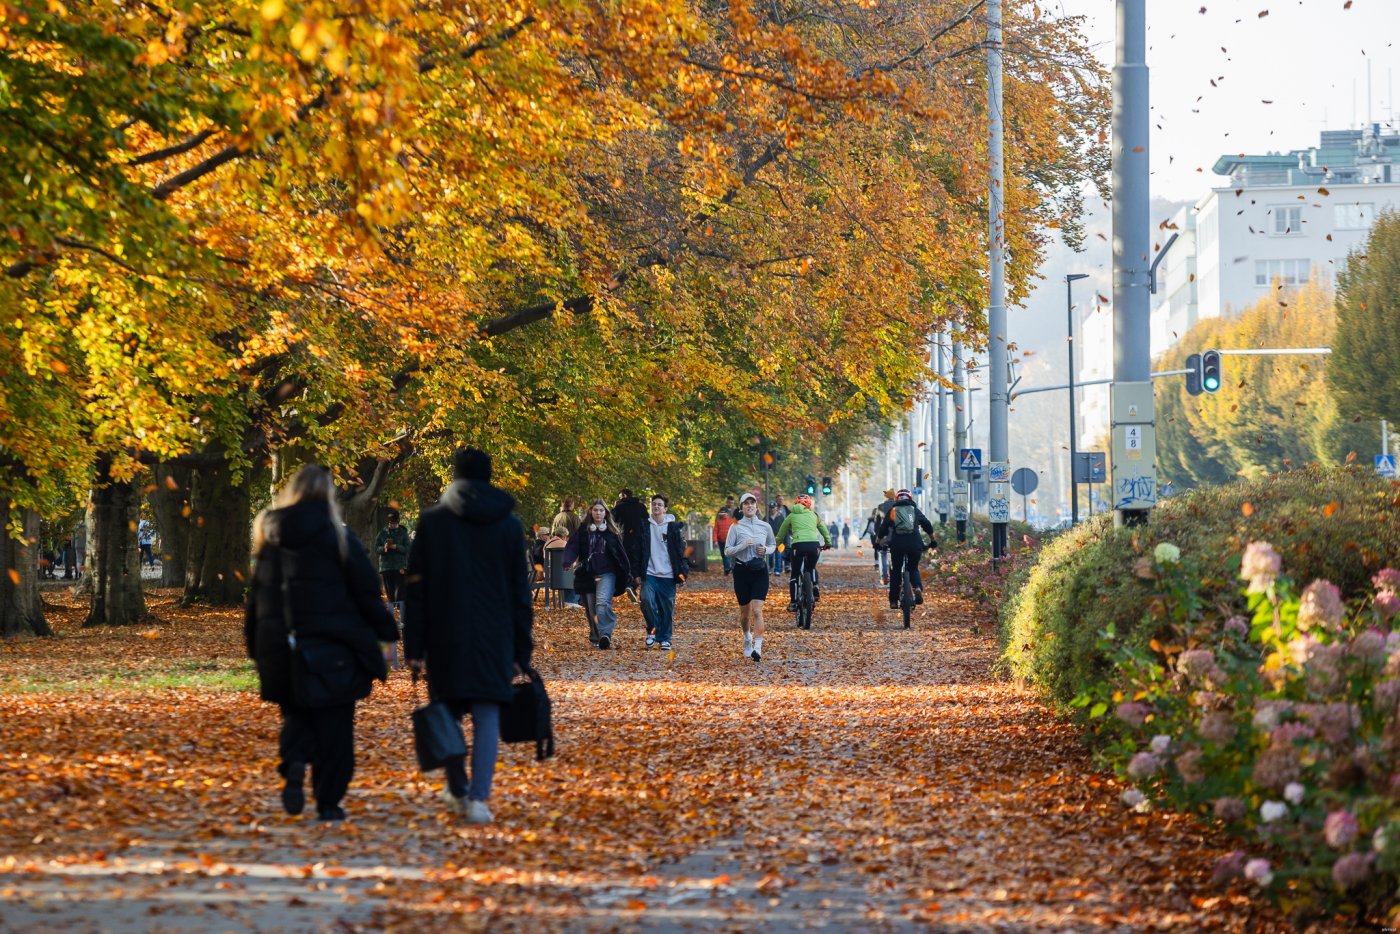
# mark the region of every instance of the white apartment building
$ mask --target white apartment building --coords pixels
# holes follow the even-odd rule
[[[1229,179],[1227,184],[1214,188],[1191,209],[1178,212],[1161,235],[1179,234],[1159,267],[1152,328],[1154,356],[1176,343],[1200,319],[1238,314],[1269,294],[1276,284],[1285,289],[1316,279],[1330,284],[1349,253],[1364,244],[1377,215],[1386,210],[1400,210],[1400,132],[1374,124],[1366,130],[1322,131],[1319,146],[1285,153],[1221,155],[1212,170]]]

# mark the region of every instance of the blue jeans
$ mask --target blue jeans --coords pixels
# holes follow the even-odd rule
[[[648,622],[653,627],[657,642],[668,642],[672,640],[676,594],[676,584],[673,578],[665,578],[646,575],[641,594],[643,606],[648,609]]]
[[[719,540],[718,545],[721,554],[723,571],[727,574],[732,570],[732,559],[725,552],[725,541]]]
[[[594,642],[603,636],[611,641],[616,623],[616,616],[613,604],[617,578],[614,572],[597,575],[595,583],[595,592],[585,595],[590,622],[591,636]]]
[[[446,762],[445,769],[449,789],[454,796],[482,802],[488,801],[491,793],[500,739],[500,705],[493,701],[453,702],[453,712],[459,717],[469,709],[472,721],[472,735],[469,747],[471,759],[471,777],[468,785],[465,757],[454,757]]]

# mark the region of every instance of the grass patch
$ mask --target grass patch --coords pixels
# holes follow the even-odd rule
[[[0,674],[0,694],[44,692],[73,693],[84,691],[121,692],[138,692],[172,689],[230,692],[255,691],[259,685],[253,662],[174,660],[165,667],[144,666],[139,668],[125,667],[115,664],[108,670],[87,671],[75,676],[72,672],[57,671],[51,672],[29,670],[19,674],[10,673]]]

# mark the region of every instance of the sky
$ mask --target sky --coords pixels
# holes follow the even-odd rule
[[[1148,60],[1154,117],[1150,141],[1153,226],[1184,203],[1193,203],[1226,180],[1210,171],[1220,154],[1305,148],[1317,144],[1322,128],[1345,129],[1366,118],[1367,62],[1371,63],[1371,115],[1391,127],[1391,87],[1400,85],[1400,0],[1355,0],[1344,10],[1345,0],[1148,0]],[[1037,270],[1042,280],[1021,308],[1008,308],[1009,338],[1034,354],[1023,361],[1021,388],[1064,384],[1066,380],[1065,273],[1087,273],[1091,278],[1075,284],[1076,305],[1094,304],[1094,294],[1111,295],[1111,210],[1092,198],[1084,221],[1088,232],[1083,253],[1076,253],[1054,240]],[[1042,470],[1041,508],[1051,512],[1065,487],[1052,491],[1051,476],[1067,474],[1067,393],[1049,392],[1013,399],[1009,428],[1013,465]],[[1084,29],[1101,58],[1110,68],[1114,55],[1115,0],[1039,0],[1047,12],[1088,16]],[[1091,438],[1106,432],[1107,387],[1085,388],[1080,429]],[[974,443],[986,445],[985,392],[973,394]],[[1081,334],[1075,345],[1078,361],[1097,355],[1108,366],[1112,348],[1092,345]],[[1106,307],[1091,313],[1110,315]]]
[[[1370,120],[1394,126],[1393,88],[1400,75],[1400,0],[1350,0],[1299,0],[1148,0],[1148,61],[1154,118],[1150,143],[1153,195],[1173,200],[1196,200],[1224,180],[1210,171],[1221,153],[1284,151],[1316,145],[1321,129],[1348,129],[1367,121],[1367,64],[1371,75]],[[1041,0],[1047,11],[1087,17],[1085,31],[1101,60],[1111,67],[1114,56],[1115,0]]]

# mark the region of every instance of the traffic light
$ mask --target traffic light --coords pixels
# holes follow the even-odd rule
[[[815,477],[812,475],[807,475],[805,479],[805,491],[807,495],[815,495],[817,490]]]
[[[776,456],[774,452],[770,450],[764,450],[761,455],[761,466],[765,469],[771,469],[774,465],[776,460]]]
[[[1202,393],[1201,368],[1201,354],[1192,354],[1186,358],[1185,364],[1186,372],[1185,377],[1187,394],[1192,396],[1196,396]]]
[[[1203,352],[1201,356],[1201,385],[1204,392],[1215,393],[1221,388],[1223,382],[1221,353],[1217,350],[1211,349]]]
[[[822,494],[826,496],[832,495],[833,482],[831,476],[824,476],[822,479]]]

